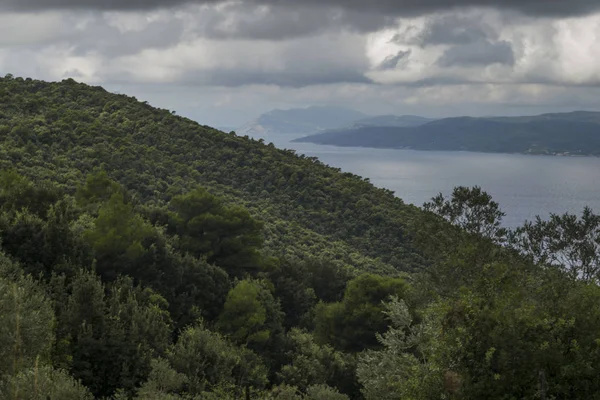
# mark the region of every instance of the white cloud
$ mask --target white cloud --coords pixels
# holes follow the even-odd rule
[[[556,34],[554,41],[558,54],[558,68],[565,81],[576,84],[595,83],[600,83],[600,15],[596,15],[583,18],[562,20],[556,22]]]
[[[370,34],[366,53],[370,60],[371,70],[368,75],[376,82],[391,84],[438,83],[476,83],[513,84],[546,83],[556,85],[600,84],[600,64],[597,59],[600,52],[600,14],[584,17],[554,20],[550,19],[516,18],[512,21],[499,15],[496,11],[476,11],[462,16],[466,21],[470,18],[483,23],[492,30],[487,39],[490,47],[481,47],[483,42],[475,40],[462,44],[437,44],[429,45],[419,40],[426,35],[428,25],[432,20],[448,18],[448,14],[403,20],[398,28]],[[461,49],[464,55],[483,57],[485,51],[506,50],[510,45],[515,63],[503,63],[492,54],[488,54],[490,62],[487,66],[476,62],[468,63],[441,63],[449,50]],[[374,67],[399,51],[410,52],[410,59],[400,67],[394,70],[379,71]]]

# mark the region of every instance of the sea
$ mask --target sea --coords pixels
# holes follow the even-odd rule
[[[391,190],[405,202],[421,206],[439,193],[449,195],[456,186],[479,186],[491,195],[505,213],[503,225],[509,228],[515,228],[539,216],[545,220],[552,214],[570,213],[580,214],[586,206],[600,214],[600,157],[573,157],[466,152],[426,151],[341,147],[293,142],[293,136],[264,138],[279,148],[293,149],[299,154],[316,157],[326,164],[370,179],[375,186]]]

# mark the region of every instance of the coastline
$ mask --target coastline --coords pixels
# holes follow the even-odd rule
[[[310,141],[298,140],[294,140],[291,142],[302,143],[308,143],[323,146],[329,146],[347,148],[383,149],[384,150],[400,150],[423,151],[458,152],[480,153],[497,154],[507,154],[518,155],[537,156],[560,157],[591,157],[596,158],[600,157],[600,154],[575,154],[567,152],[510,152],[479,149],[474,149],[470,150],[466,149],[450,149],[428,148],[396,147],[371,146],[359,145],[347,145],[327,143],[322,143]]]

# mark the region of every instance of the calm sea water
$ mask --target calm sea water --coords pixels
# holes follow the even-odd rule
[[[270,139],[277,147],[292,149],[304,154],[317,157],[324,163],[370,179],[374,185],[391,190],[406,202],[420,206],[438,193],[450,194],[455,186],[479,186],[492,195],[507,215],[504,220],[506,227],[516,227],[538,215],[546,219],[552,213],[580,213],[586,205],[600,214],[600,158],[586,157],[529,156],[523,155],[462,152],[442,152],[335,147],[291,142],[286,138]]]

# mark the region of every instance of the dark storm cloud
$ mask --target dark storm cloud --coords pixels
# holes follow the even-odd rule
[[[472,14],[439,14],[428,17],[425,23],[424,27],[408,26],[402,32],[395,35],[390,41],[401,45],[405,44],[416,45],[424,48],[431,45],[465,45],[487,40],[497,41],[498,37],[498,31],[487,24],[482,15]]]
[[[443,44],[464,45],[473,43],[485,39],[498,37],[494,29],[482,22],[481,18],[475,18],[472,16],[468,16],[453,14],[449,14],[439,17],[429,19],[424,29],[416,39],[417,43],[422,46]]]
[[[505,41],[501,41],[493,43],[486,40],[476,42],[466,45],[459,45],[451,47],[444,52],[437,62],[437,64],[443,67],[468,66],[485,66],[495,64],[514,65],[515,61],[514,53],[510,43]]]
[[[285,6],[297,8],[307,5],[314,5],[366,12],[400,16],[424,14],[437,11],[442,11],[462,7],[489,7],[516,10],[532,15],[563,16],[583,15],[600,10],[600,2],[596,0],[459,0],[452,1],[444,0],[373,0],[369,1],[359,0],[304,0],[300,2],[296,0],[246,0],[245,3]],[[220,0],[2,0],[0,4],[4,9],[23,10],[76,9],[125,10],[143,10],[161,8],[167,8],[189,3],[215,4]]]
[[[72,46],[74,54],[79,55],[84,55],[90,52],[98,52],[104,56],[111,58],[136,53],[141,49],[156,48],[166,48],[175,45],[180,42],[183,36],[184,32],[183,26],[176,20],[162,21],[156,21],[148,24],[143,30],[122,32],[117,28],[109,24],[104,20],[98,19],[86,27],[85,34],[81,34],[81,32],[73,32],[68,36],[63,37],[62,39],[69,42]]]
[[[395,23],[394,18],[380,14],[365,14],[352,10],[323,9],[319,7],[308,7],[294,8],[279,6],[264,7],[257,10],[257,5],[246,3],[233,3],[223,7],[210,7],[197,14],[197,20],[192,30],[204,37],[222,39],[238,38],[266,40],[283,40],[303,36],[314,35],[337,28],[342,28],[358,32],[371,32]]]

